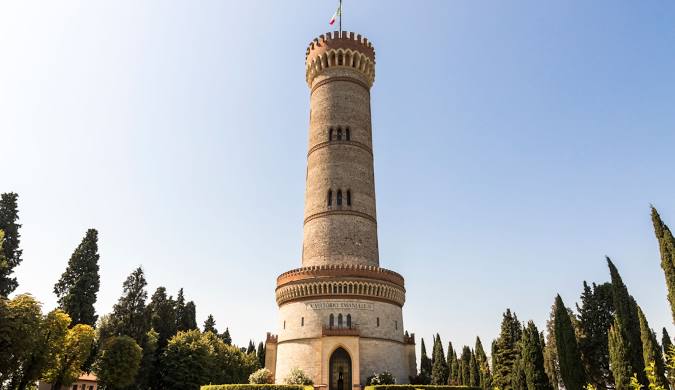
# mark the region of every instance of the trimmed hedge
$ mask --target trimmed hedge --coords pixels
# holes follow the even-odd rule
[[[201,386],[201,390],[313,390],[313,386],[293,385],[264,384],[263,384],[229,384],[225,385],[207,385]]]
[[[402,385],[376,385],[366,386],[364,390],[429,390],[483,390],[478,387],[460,386],[438,385],[408,385],[404,384]]]

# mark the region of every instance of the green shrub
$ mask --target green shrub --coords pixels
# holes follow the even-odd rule
[[[312,385],[313,383],[312,379],[307,376],[302,369],[296,367],[292,369],[286,378],[284,378],[284,383],[290,385]]]
[[[249,376],[249,384],[274,384],[274,379],[271,371],[265,368],[263,368],[256,371]]]
[[[367,378],[366,384],[367,386],[374,385],[392,385],[396,384],[396,379],[389,371],[384,371],[384,372],[376,374],[372,376]]]
[[[293,385],[262,384],[228,384],[224,385],[207,385],[201,386],[201,390],[313,390],[313,386]]]
[[[372,385],[370,386],[366,386],[364,390],[414,390],[418,389],[425,390],[482,390],[478,387],[460,386],[438,385]]]

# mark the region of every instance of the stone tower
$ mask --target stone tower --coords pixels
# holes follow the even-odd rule
[[[300,368],[313,379],[315,386],[331,390],[350,390],[364,385],[367,377],[385,371],[391,372],[399,383],[407,383],[410,376],[416,375],[414,335],[404,334],[402,310],[405,299],[404,278],[397,273],[379,267],[370,101],[370,92],[375,76],[375,50],[367,39],[349,32],[332,32],[313,39],[306,52],[306,79],[310,92],[310,117],[305,198],[302,267],[287,272],[277,277],[276,298],[280,313],[278,335],[267,334],[266,367],[274,373],[276,382],[280,384],[293,368]]]

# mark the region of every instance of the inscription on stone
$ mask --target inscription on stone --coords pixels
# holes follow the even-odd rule
[[[374,311],[374,304],[372,303],[357,302],[341,301],[318,301],[314,302],[310,302],[306,304],[308,309],[317,310],[363,310]]]

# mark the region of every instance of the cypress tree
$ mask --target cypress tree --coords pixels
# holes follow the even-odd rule
[[[637,310],[637,305],[633,297],[629,295],[627,288],[623,282],[616,268],[609,258],[607,258],[608,265],[610,270],[612,284],[613,298],[613,303],[615,311],[615,318],[618,324],[618,329],[622,334],[625,344],[626,351],[632,371],[631,376],[634,372],[637,376],[638,382],[647,388],[648,386],[648,381],[646,376],[638,315]]]
[[[654,364],[654,374],[656,383],[650,384],[656,386],[667,387],[668,383],[665,376],[665,367],[662,354],[655,333],[651,330],[644,314],[640,307],[638,305],[638,313],[643,351],[643,359],[646,368],[653,362]]]
[[[584,371],[573,325],[568,312],[559,294],[555,301],[555,320],[554,324],[556,341],[557,353],[561,377],[566,389],[581,389],[586,385]]]
[[[186,317],[186,308],[185,301],[184,292],[183,288],[180,288],[177,295],[175,302],[176,326],[177,331],[183,331],[190,330],[184,325],[184,321]]]
[[[612,373],[614,377],[615,387],[616,390],[627,390],[631,389],[630,382],[630,378],[633,371],[630,364],[630,358],[628,354],[626,346],[627,342],[624,338],[617,319],[615,318],[613,325],[611,326],[608,334],[609,356],[610,365],[612,369]]]
[[[462,347],[462,353],[460,359],[460,365],[461,385],[466,386],[470,386],[471,378],[471,366],[470,368],[471,360],[471,349],[467,346]]]
[[[665,327],[662,330],[662,348],[664,356],[667,369],[667,377],[671,388],[675,390],[675,372],[669,367],[673,367],[673,363],[671,354],[671,350],[673,346],[672,342],[668,333]]]
[[[675,322],[675,240],[670,230],[667,225],[663,223],[656,209],[652,205],[651,210],[651,216],[656,237],[658,241],[661,260],[661,266],[664,272],[668,293],[667,297],[670,303],[671,311],[674,320]]]
[[[260,368],[264,368],[265,366],[265,346],[263,342],[259,342],[256,355],[257,357]]]
[[[123,294],[118,301],[113,307],[113,312],[110,316],[109,320],[111,321],[116,336],[121,336],[125,335],[131,337],[136,341],[138,345],[144,345],[144,340],[149,329],[149,325],[145,307],[147,296],[147,292],[145,288],[147,285],[142,268],[138,267],[127,278],[123,284]]]
[[[6,297],[18,287],[18,282],[16,278],[11,276],[15,268],[22,262],[22,251],[19,247],[20,241],[20,235],[19,230],[21,225],[16,222],[19,220],[17,203],[18,195],[15,193],[3,193],[0,197],[0,230],[4,232],[4,240],[0,240],[1,245],[0,250],[0,260],[4,257],[4,266],[0,267],[0,297]]]
[[[230,327],[226,327],[226,329],[224,333],[223,333],[221,337],[223,341],[226,345],[231,345],[232,343],[232,339],[230,335],[229,328]]]
[[[454,364],[452,363],[455,358],[455,352],[451,341],[448,344],[447,356],[447,360],[446,362],[448,366],[448,379],[447,384],[449,385],[453,385],[453,379],[457,373],[455,372],[456,368]]]
[[[431,374],[432,368],[431,361],[428,356],[427,353],[424,340],[425,339],[421,338],[421,354],[420,369],[420,373],[422,380],[426,383],[431,381]]]
[[[513,372],[511,376],[511,390],[527,390],[527,379],[525,373],[523,360],[521,354],[517,355],[517,356],[513,366]]]
[[[579,347],[586,372],[589,376],[588,380],[598,388],[613,388],[613,377],[609,366],[608,331],[613,321],[613,312],[614,314],[612,287],[610,283],[598,285],[594,283],[590,287],[584,280],[581,298],[581,306],[577,305],[577,309],[579,313],[579,325],[581,332],[581,336],[579,340]]]
[[[434,340],[433,355],[432,369],[431,376],[431,384],[438,385],[443,385],[447,383],[448,377],[448,368],[444,353],[440,335],[437,334]]]
[[[482,345],[482,343],[479,337],[476,338],[475,349],[476,358],[480,374],[480,379],[479,384],[482,389],[487,390],[492,389],[492,378],[489,364],[487,356]]]
[[[545,365],[545,370],[550,382],[554,389],[559,389],[560,377],[560,373],[557,354],[557,348],[555,340],[555,304],[554,304],[546,324],[547,330],[546,338],[544,340],[543,332],[541,336],[543,346]]]
[[[529,321],[523,332],[521,347],[522,362],[528,390],[553,390],[544,367],[544,358],[540,336],[539,332],[533,321]]]
[[[196,318],[196,306],[194,301],[189,301],[185,306],[185,311],[184,316],[182,320],[182,326],[188,330],[193,330],[198,329]]]
[[[157,333],[157,348],[159,356],[164,351],[169,339],[175,335],[177,331],[176,326],[176,320],[175,303],[172,297],[167,297],[166,291],[165,287],[159,286],[153,294],[147,307],[148,315],[152,327]]]
[[[96,323],[97,317],[94,306],[100,285],[99,270],[98,262],[99,258],[97,241],[99,233],[94,229],[89,229],[82,241],[75,250],[70,259],[66,270],[54,287],[54,292],[58,298],[59,307],[72,318],[71,327],[81,323],[92,326]]]
[[[469,367],[470,367],[470,371],[469,386],[475,387],[479,387],[480,385],[480,373],[477,360],[474,351],[471,351],[471,355]]]
[[[251,340],[249,340],[249,343],[246,352],[248,354],[255,354],[256,350],[256,348],[254,342]]]
[[[518,345],[521,335],[521,327],[516,315],[511,313],[510,309],[507,309],[503,316],[499,338],[493,344],[493,351],[492,355],[493,361],[493,385],[503,390],[507,390],[512,388],[513,380],[514,365],[519,354]]]
[[[216,330],[215,323],[216,325],[214,318],[210,313],[204,323],[204,332],[211,332],[217,335],[218,333],[217,328]]]

